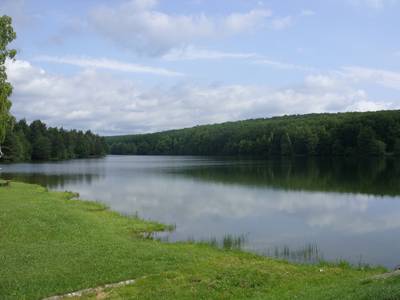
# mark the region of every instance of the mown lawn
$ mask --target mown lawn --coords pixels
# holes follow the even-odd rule
[[[44,187],[13,182],[9,187],[0,187],[0,299],[40,299],[49,296],[129,279],[138,279],[134,285],[106,291],[100,295],[87,295],[85,299],[271,299],[400,299],[400,278],[381,280],[368,280],[372,275],[384,272],[383,268],[358,270],[345,265],[339,266],[322,265],[318,266],[296,265],[239,251],[219,250],[207,245],[183,243],[169,244],[143,238],[141,233],[165,229],[164,225],[121,216],[108,210],[98,203],[70,200],[70,193],[48,192]]]

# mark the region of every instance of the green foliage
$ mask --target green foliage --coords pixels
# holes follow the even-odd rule
[[[234,155],[271,156],[349,156],[353,155],[372,156],[378,156],[400,153],[400,110],[374,112],[296,115],[225,123],[221,124],[198,126],[191,128],[148,134],[107,137],[106,140],[109,145],[111,154],[155,154],[178,155]]]
[[[5,63],[6,59],[12,59],[16,55],[16,51],[8,48],[8,44],[12,42],[16,38],[16,34],[12,27],[12,21],[10,17],[4,15],[0,17],[0,146],[4,141],[6,134],[7,124],[9,123],[10,117],[9,111],[12,103],[8,99],[12,92],[12,88],[11,84],[7,80],[7,76],[5,67]],[[0,149],[0,157],[1,155],[1,147]]]
[[[400,156],[400,138],[398,138],[395,140],[394,147],[394,155],[399,156]]]
[[[293,153],[292,145],[291,140],[287,132],[281,136],[281,143],[280,147],[281,151],[281,155],[286,156],[291,156]]]
[[[106,154],[108,150],[105,139],[89,131],[85,132],[73,130],[69,131],[63,129],[53,128],[47,128],[46,124],[38,120],[33,121],[29,126],[24,119],[17,122],[13,119],[9,123],[6,133],[6,138],[4,142],[4,155],[3,160],[12,162],[36,160],[60,160],[76,158],[82,158],[102,156]]]
[[[131,279],[137,280],[130,286],[106,290],[101,295],[87,295],[81,299],[382,299],[397,299],[400,295],[400,281],[397,277],[389,280],[371,280],[374,275],[385,271],[373,268],[355,269],[346,264],[300,265],[263,257],[235,250],[238,241],[231,237],[224,239],[223,245],[227,250],[222,250],[203,244],[180,243],[170,244],[144,238],[142,233],[158,231],[167,229],[161,224],[143,221],[135,217],[123,217],[106,209],[103,205],[91,202],[69,200],[71,193],[48,192],[44,187],[11,182],[11,186],[0,188],[0,245],[0,294],[2,299],[40,299],[73,291]]]
[[[49,160],[52,148],[51,150],[51,143],[49,138],[45,136],[41,135],[38,135],[34,140],[33,145],[32,156],[32,160]]]
[[[358,150],[362,155],[377,156],[381,156],[385,154],[385,152],[386,144],[383,142],[377,139],[376,136],[375,131],[369,127],[364,127],[360,129],[357,140],[358,146]]]

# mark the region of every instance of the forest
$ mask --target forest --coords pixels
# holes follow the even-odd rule
[[[37,120],[29,124],[24,119],[17,122],[12,118],[10,123],[7,127],[3,148],[4,155],[0,160],[9,162],[32,161],[57,160],[61,160],[77,158],[83,158],[103,156],[107,153],[107,145],[105,139],[88,131],[66,130],[62,128],[47,127],[45,123]]]
[[[400,110],[391,110],[390,111],[331,113],[296,115],[222,123],[222,124],[205,125],[177,130],[173,130],[156,133],[106,137],[111,154],[122,155],[129,154],[150,155],[212,155],[275,156],[352,156],[356,155],[367,156],[400,155]]]

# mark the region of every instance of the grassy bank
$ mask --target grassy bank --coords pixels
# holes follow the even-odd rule
[[[44,297],[129,279],[139,279],[133,285],[106,291],[101,295],[86,296],[90,299],[152,299],[356,299],[400,299],[400,277],[383,280],[365,280],[375,274],[382,273],[381,269],[356,270],[346,266],[317,266],[295,265],[238,251],[219,250],[206,245],[184,243],[168,244],[143,238],[143,232],[166,229],[164,225],[121,216],[96,203],[71,200],[68,193],[49,192],[39,186],[13,182],[7,187],[0,187],[0,299],[40,299]]]

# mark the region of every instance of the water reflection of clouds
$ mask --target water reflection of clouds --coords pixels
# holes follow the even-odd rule
[[[20,164],[5,166],[5,171],[13,171],[13,174],[2,173],[5,176],[31,182],[37,182],[58,189],[77,190],[84,198],[104,201],[112,208],[124,213],[132,213],[136,211],[149,218],[166,221],[185,227],[193,227],[195,223],[202,224],[207,221],[224,223],[228,219],[237,221],[252,218],[274,219],[277,223],[276,217],[283,219],[290,217],[301,223],[303,227],[320,228],[358,234],[400,228],[400,219],[394,211],[400,208],[396,200],[360,194],[332,193],[282,190],[263,186],[252,186],[241,183],[235,184],[227,184],[216,176],[215,169],[206,172],[209,180],[205,181],[195,176],[183,176],[178,173],[171,174],[164,171],[182,165],[186,167],[192,164],[196,166],[206,164],[207,160],[202,159],[186,158],[181,161],[177,158],[155,157],[146,158],[130,157],[109,157],[103,160],[80,160],[69,162],[34,164]],[[249,168],[241,168],[244,175],[241,179],[248,178]],[[378,206],[379,213],[374,212]]]
[[[154,174],[142,176],[127,179],[119,178],[119,189],[111,189],[106,180],[100,184],[96,183],[96,191],[94,196],[98,195],[112,207],[118,211],[127,212],[138,211],[148,217],[175,222],[181,225],[200,222],[205,219],[233,219],[238,220],[248,218],[268,217],[280,215],[286,215],[301,221],[306,225],[312,227],[321,227],[345,232],[360,233],[396,228],[400,228],[400,224],[392,210],[400,207],[392,197],[388,199],[365,195],[311,192],[285,192],[268,188],[260,189],[226,186],[220,184],[204,183],[175,177],[167,178]],[[370,208],[377,200],[383,209],[376,215]],[[88,197],[92,191],[87,190]]]
[[[400,228],[400,224],[399,213],[389,213],[375,217],[369,214],[365,215],[348,214],[336,215],[332,214],[323,214],[317,217],[311,219],[308,223],[312,226],[329,226],[338,230],[346,232],[350,231],[350,232],[359,234],[389,230],[396,229]]]
[[[78,191],[81,198],[102,201],[115,210],[124,213],[138,212],[140,216],[162,222],[177,224],[177,230],[171,239],[220,237],[227,233],[238,234],[248,233],[253,248],[264,249],[278,245],[303,246],[307,242],[318,243],[331,258],[356,256],[364,252],[370,261],[389,265],[396,262],[400,246],[392,237],[400,233],[400,207],[395,164],[380,164],[371,175],[367,171],[351,173],[352,180],[331,174],[328,167],[324,169],[313,165],[303,172],[290,165],[290,173],[287,166],[248,167],[244,162],[241,167],[216,169],[212,162],[204,159],[156,157],[108,157],[102,160],[80,160],[57,163],[2,165],[3,172],[8,172],[8,176],[21,180],[40,183],[56,189]],[[185,170],[192,165],[195,171],[189,175],[181,170],[182,165]],[[208,171],[204,164],[213,165]]]
[[[108,195],[105,201],[114,209],[124,212],[138,211],[141,216],[177,225],[177,231],[170,236],[171,240],[184,240],[188,238],[205,239],[212,237],[220,238],[227,234],[249,234],[249,249],[260,251],[273,247],[287,245],[295,249],[309,243],[317,243],[326,258],[334,260],[339,258],[348,259],[356,263],[363,257],[366,262],[384,264],[391,267],[398,262],[396,253],[400,250],[400,244],[387,237],[399,234],[400,220],[396,212],[400,212],[400,203],[392,197],[378,197],[365,195],[313,192],[291,192],[265,188],[251,188],[240,186],[233,187],[217,183],[206,183],[180,177],[167,178],[153,174],[148,178],[149,174],[127,179],[119,178],[120,186],[118,190],[111,191],[102,184],[96,187],[101,195]]]

